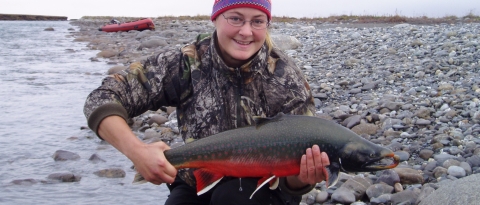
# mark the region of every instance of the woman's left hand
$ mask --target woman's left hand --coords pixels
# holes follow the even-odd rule
[[[302,156],[300,166],[300,171],[299,175],[295,176],[291,176],[287,177],[287,181],[288,185],[291,189],[301,188],[307,185],[313,185],[317,183],[321,182],[327,179],[327,172],[325,167],[331,164],[330,163],[328,157],[326,153],[321,151],[318,145],[314,145],[313,147],[306,150],[306,154]]]
[[[302,156],[300,167],[300,172],[298,176],[299,180],[304,183],[312,185],[322,181],[326,180],[327,174],[325,166],[331,165],[330,164],[328,157],[326,153],[321,151],[318,145],[314,145],[313,147],[306,150],[306,154]]]

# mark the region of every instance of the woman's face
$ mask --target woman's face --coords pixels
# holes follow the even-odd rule
[[[236,9],[231,9],[218,16],[214,22],[216,28],[219,48],[224,61],[228,66],[237,67],[243,64],[259,50],[262,46],[264,44],[267,32],[267,28],[263,29],[256,29],[251,26],[250,21],[259,20],[268,21],[267,15],[263,12],[259,10],[251,8],[234,8]],[[238,21],[240,19],[247,21],[243,26],[235,27],[228,23],[226,18]]]

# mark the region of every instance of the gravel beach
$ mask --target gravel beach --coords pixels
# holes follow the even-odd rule
[[[327,188],[324,183],[317,184],[317,188],[304,196],[302,204],[476,204],[480,203],[480,186],[472,186],[480,183],[480,61],[480,24],[463,22],[432,24],[381,24],[329,23],[310,21],[298,21],[294,23],[274,22],[269,29],[276,45],[295,60],[309,81],[315,99],[318,117],[335,121],[371,141],[389,148],[399,155],[402,162],[397,168],[373,173],[344,173],[336,186]],[[70,22],[79,29],[73,33],[76,41],[87,42],[90,49],[99,50],[97,56],[92,56],[91,60],[111,63],[111,69],[103,72],[114,73],[124,69],[132,62],[139,61],[155,53],[174,47],[178,48],[193,41],[198,34],[212,32],[214,28],[210,21],[194,20],[182,20],[155,18],[156,30],[109,33],[97,31],[106,21],[99,19],[82,19]],[[178,133],[174,108],[166,108],[148,112],[131,120],[131,127],[140,138],[147,142],[164,141],[175,147],[184,144]]]

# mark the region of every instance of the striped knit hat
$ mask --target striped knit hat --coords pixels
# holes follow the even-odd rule
[[[263,11],[267,16],[270,21],[271,17],[271,0],[215,0],[211,17],[212,22],[219,15],[224,12],[230,9],[236,8],[247,7],[257,9]]]

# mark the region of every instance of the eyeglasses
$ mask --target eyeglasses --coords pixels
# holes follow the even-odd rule
[[[226,19],[229,24],[235,27],[242,27],[247,22],[249,22],[251,26],[255,29],[259,30],[267,28],[270,24],[271,23],[267,20],[259,19],[255,19],[250,21],[246,21],[245,19],[235,16],[227,17],[225,17],[223,13],[222,16]]]

